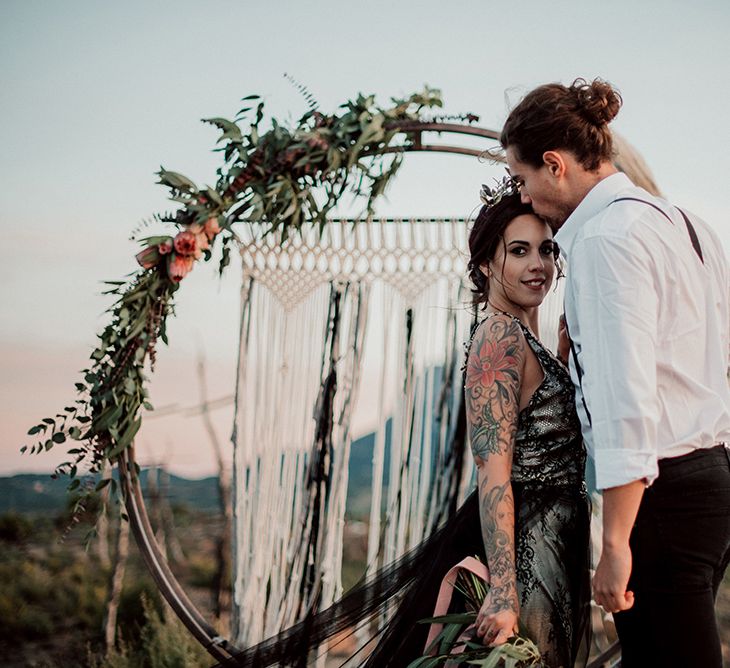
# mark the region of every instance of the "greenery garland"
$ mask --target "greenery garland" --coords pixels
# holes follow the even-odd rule
[[[222,131],[217,143],[224,159],[215,187],[199,187],[184,175],[161,168],[158,182],[169,189],[171,199],[180,205],[175,213],[154,216],[153,221],[175,225],[175,234],[138,238],[144,248],[135,256],[141,268],[127,280],[107,282],[107,293],[117,298],[108,311],[109,323],[100,334],[88,368],[83,370],[83,382],[75,383],[79,396],[72,406],[32,427],[27,434],[40,438],[34,445],[21,448],[21,452],[40,453],[71,440],[77,443],[67,451],[72,458],[58,466],[53,476],[69,475],[71,491],[80,486],[79,473],[98,473],[106,461],[112,462],[130,446],[142,423],[141,407],[152,411],[145,385],[146,360],[153,371],[158,338],[167,344],[166,321],[171,313],[174,293],[198,260],[210,261],[215,243],[222,246],[220,272],[229,264],[231,244],[236,238],[233,228],[237,222],[265,223],[267,233],[280,232],[283,239],[309,221],[325,227],[328,214],[347,191],[367,197],[368,214],[400,166],[401,155],[387,156],[387,149],[395,147],[400,123],[422,120],[422,110],[442,106],[440,91],[426,87],[422,92],[392,101],[391,108],[378,107],[373,96],[360,96],[341,105],[339,114],[325,115],[312,108],[290,129],[271,118],[271,129],[264,133],[259,129],[264,116],[264,103],[255,94],[242,99],[247,104],[232,121],[222,118],[202,119]],[[245,134],[240,125],[253,110],[254,118]],[[111,480],[102,479],[96,487],[97,491]]]

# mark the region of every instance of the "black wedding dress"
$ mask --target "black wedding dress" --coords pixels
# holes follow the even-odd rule
[[[543,369],[544,379],[519,416],[512,472],[512,485],[515,505],[515,535],[517,582],[520,601],[519,633],[528,636],[540,648],[545,668],[571,668],[584,665],[588,655],[590,590],[589,575],[589,503],[583,481],[585,454],[575,407],[573,386],[567,369],[517,320]],[[466,556],[477,555],[486,563],[481,533],[476,489],[447,523],[418,546],[348,592],[340,601],[279,635],[241,653],[231,665],[261,666],[280,665],[305,667],[311,659],[310,650],[343,630],[350,629],[398,600],[398,607],[388,624],[379,631],[374,650],[358,663],[368,668],[403,668],[423,653],[428,627],[416,622],[432,615],[441,580],[448,570]],[[359,665],[352,659],[346,666]]]
[[[520,599],[520,630],[537,644],[546,666],[568,668],[586,661],[588,648],[590,593],[589,570],[589,535],[590,509],[584,482],[585,453],[578,419],[575,409],[573,385],[567,370],[531,333],[522,323],[516,320],[522,328],[525,338],[542,366],[544,378],[525,409],[520,412],[511,476],[515,503],[515,539],[517,582]]]

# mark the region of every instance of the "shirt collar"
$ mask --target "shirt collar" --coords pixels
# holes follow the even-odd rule
[[[623,172],[618,172],[606,177],[597,183],[587,194],[556,234],[555,238],[562,252],[569,257],[576,237],[583,224],[596,215],[613,201],[617,194],[634,185],[631,181]]]

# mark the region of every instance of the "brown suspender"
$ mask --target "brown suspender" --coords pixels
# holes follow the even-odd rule
[[[702,250],[694,227],[685,213],[677,207],[685,222],[692,245],[701,262],[704,264],[704,260]],[[672,224],[674,223],[667,213],[654,203],[639,198],[629,197],[623,197],[615,200],[612,203],[623,201],[634,201],[643,203],[649,205],[660,213]]]

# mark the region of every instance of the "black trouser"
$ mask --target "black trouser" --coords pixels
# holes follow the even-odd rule
[[[723,445],[674,458],[660,460],[658,479],[645,491],[630,539],[633,562],[629,587],[635,594],[635,604],[631,609],[614,615],[622,650],[622,668],[722,668],[721,648],[714,609],[715,598],[730,557],[730,456]]]

